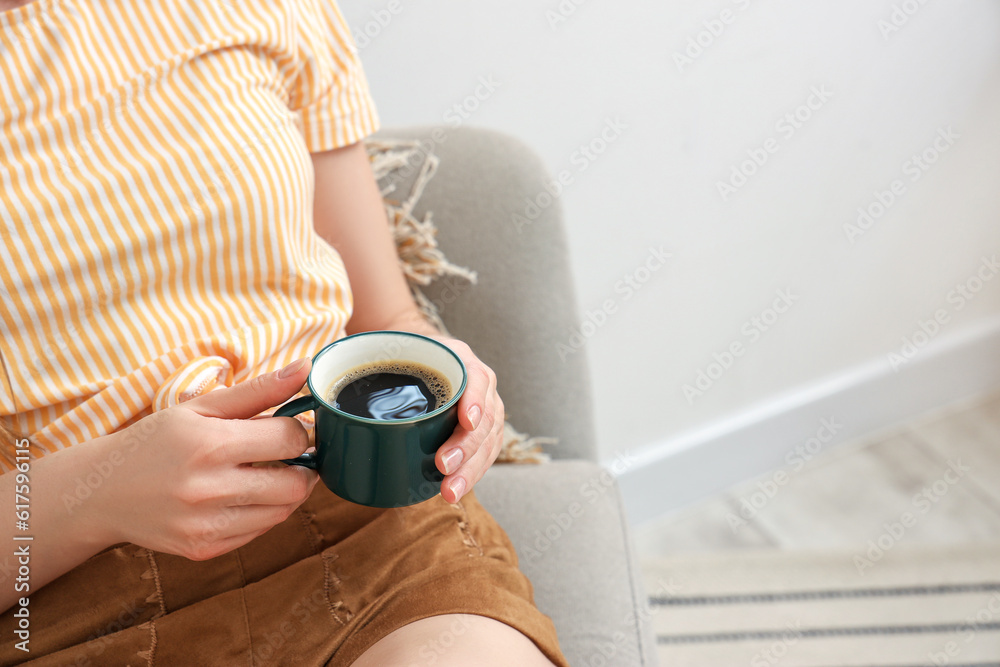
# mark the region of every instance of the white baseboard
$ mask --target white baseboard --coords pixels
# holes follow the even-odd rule
[[[815,437],[823,419],[835,418],[842,426],[823,445],[823,449],[878,431],[954,402],[1000,389],[1000,318],[933,341],[894,371],[887,356],[756,405],[727,419],[645,448],[631,456],[633,463],[618,478],[631,524],[639,524],[718,493],[731,486],[785,466],[788,453]]]

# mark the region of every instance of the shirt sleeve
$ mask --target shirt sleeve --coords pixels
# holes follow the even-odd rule
[[[377,114],[359,58],[354,41],[334,0],[299,0],[296,21],[296,58],[294,75],[290,82],[289,106],[297,116],[309,152],[316,152],[334,149],[355,143],[375,132],[379,125]]]

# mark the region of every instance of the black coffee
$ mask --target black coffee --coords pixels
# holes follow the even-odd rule
[[[361,417],[380,420],[394,420],[409,419],[431,412],[448,401],[451,394],[451,384],[438,372],[422,364],[406,361],[372,362],[352,369],[333,386],[328,395],[328,401],[341,411]]]

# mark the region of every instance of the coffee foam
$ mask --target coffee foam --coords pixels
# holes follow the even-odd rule
[[[445,404],[452,397],[452,390],[451,383],[439,372],[427,366],[417,362],[393,360],[373,362],[354,367],[336,381],[326,393],[326,398],[329,403],[335,403],[340,391],[352,382],[367,376],[382,373],[388,373],[408,375],[416,377],[424,382],[428,389],[435,397],[435,410]]]

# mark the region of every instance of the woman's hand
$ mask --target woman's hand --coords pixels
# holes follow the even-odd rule
[[[497,392],[497,383],[495,373],[475,355],[467,344],[457,339],[436,335],[432,337],[451,348],[461,359],[466,367],[468,378],[466,389],[458,403],[459,425],[451,437],[439,448],[435,459],[437,467],[446,476],[441,485],[441,494],[447,502],[456,503],[479,481],[498,456],[503,443],[504,417],[504,405]]]
[[[253,463],[295,458],[311,446],[305,429],[297,420],[287,417],[256,419],[252,417],[291,398],[302,388],[310,368],[309,359],[302,359],[281,370],[224,389],[220,389],[146,417],[126,429],[90,444],[103,446],[100,457],[114,468],[106,481],[81,508],[104,532],[109,543],[130,542],[155,550],[199,560],[215,557],[245,544],[287,518],[308,497],[319,478],[315,472],[298,466],[262,467]]]
[[[277,372],[210,393],[146,417],[124,430],[51,453],[31,463],[32,500],[31,504],[32,554],[31,588],[37,590],[101,551],[120,542],[131,542],[150,549],[202,560],[220,555],[245,544],[284,519],[308,497],[319,477],[312,471],[298,466],[258,467],[252,463],[295,457],[309,448],[308,436],[301,424],[291,418],[248,419],[294,396],[305,382],[311,364],[304,358]],[[0,497],[14,497],[18,476],[13,471],[0,476]],[[18,595],[13,585],[0,587],[0,614],[12,606]],[[7,544],[15,533],[12,521],[0,532]]]

